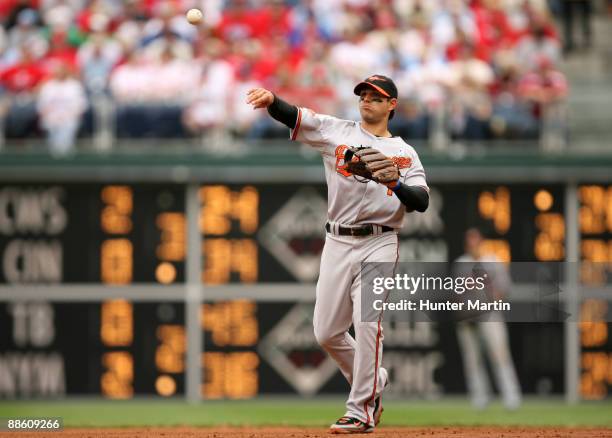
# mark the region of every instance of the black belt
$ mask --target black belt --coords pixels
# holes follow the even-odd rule
[[[374,234],[374,228],[372,224],[368,224],[357,227],[347,227],[337,226],[337,234],[344,236],[368,236]],[[384,226],[380,226],[381,232],[385,232],[394,231],[393,227]],[[327,222],[325,226],[326,231],[331,233],[331,225]]]

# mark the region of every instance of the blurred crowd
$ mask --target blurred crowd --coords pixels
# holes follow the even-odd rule
[[[562,101],[567,93],[567,81],[557,67],[563,47],[547,0],[60,0],[1,0],[0,7],[0,115],[7,136],[21,138],[46,132],[52,150],[60,154],[70,150],[78,132],[94,130],[97,103],[107,99],[115,104],[114,131],[118,137],[180,137],[215,133],[250,138],[286,137],[286,131],[259,111],[252,111],[245,103],[245,92],[252,87],[264,85],[294,104],[346,118],[359,118],[357,101],[352,92],[355,83],[376,72],[395,79],[400,92],[399,107],[392,122],[392,132],[407,138],[428,138],[435,120],[441,120],[453,139],[536,138],[547,106]],[[196,27],[185,20],[185,11],[196,6],[204,11],[204,23]]]

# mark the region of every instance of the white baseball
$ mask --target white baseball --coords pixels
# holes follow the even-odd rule
[[[193,8],[188,11],[186,15],[187,20],[190,24],[195,25],[199,24],[202,20],[203,16],[202,12],[198,9]]]

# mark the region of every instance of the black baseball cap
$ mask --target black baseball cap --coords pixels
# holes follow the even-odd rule
[[[376,74],[365,79],[354,87],[354,94],[359,96],[362,90],[366,87],[372,88],[387,98],[398,98],[398,91],[396,86],[392,79],[383,75]],[[393,118],[395,110],[392,110],[389,116],[389,120]]]

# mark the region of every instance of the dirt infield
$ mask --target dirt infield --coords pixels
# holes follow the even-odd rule
[[[165,428],[70,428],[60,432],[32,432],[0,433],[2,437],[24,438],[28,437],[37,438],[77,437],[82,438],[123,438],[132,437],[165,438],[183,437],[204,438],[244,437],[249,438],[307,438],[328,437],[333,436],[324,428],[292,428],[271,427],[265,428],[235,427],[196,428],[192,427],[169,427]],[[367,436],[386,438],[495,438],[499,437],[508,438],[562,438],[566,437],[579,438],[596,438],[601,437],[612,438],[612,429],[594,428],[527,427],[518,426],[514,427],[414,427],[390,428],[382,427]]]

